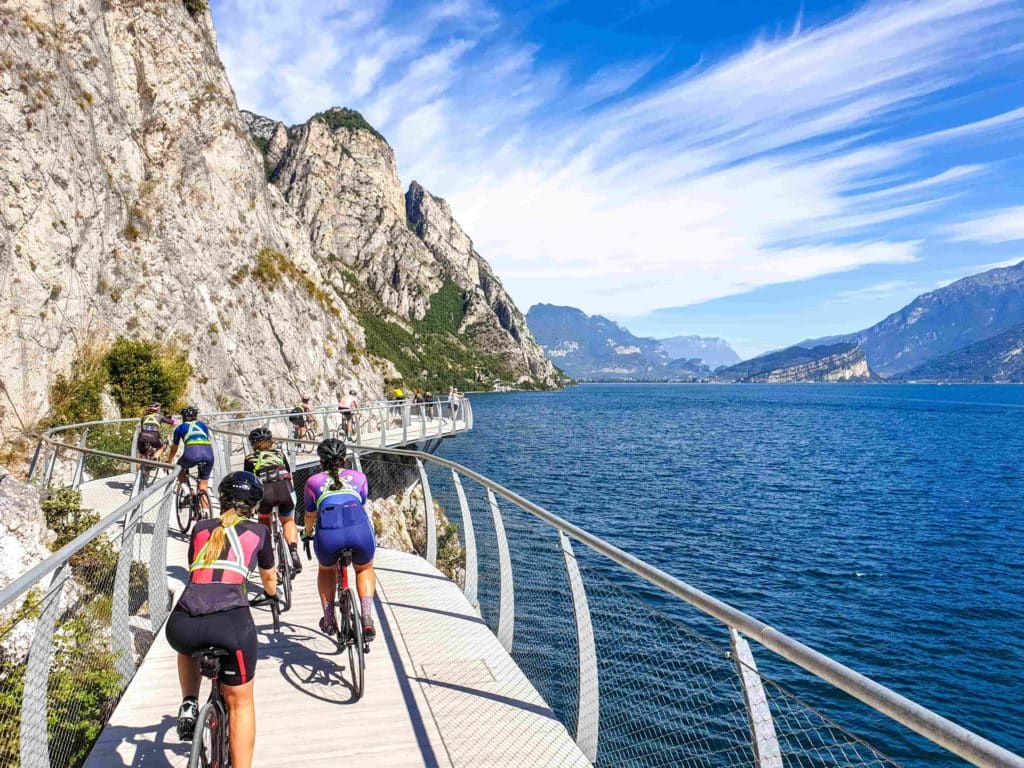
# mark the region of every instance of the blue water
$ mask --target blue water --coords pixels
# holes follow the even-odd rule
[[[1024,476],[1024,386],[828,386],[586,385],[561,392],[473,396],[475,432],[445,443],[441,454],[478,470],[600,536],[1018,753],[1024,754]],[[875,719],[861,704],[813,686],[754,646],[761,668],[905,764],[940,765],[954,762]],[[681,614],[673,600],[645,590],[642,596],[670,615]]]

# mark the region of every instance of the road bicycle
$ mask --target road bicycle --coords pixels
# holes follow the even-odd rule
[[[150,444],[144,444],[138,457],[152,461],[160,461],[163,456],[166,449],[167,442],[164,440],[159,448]],[[156,480],[164,470],[164,468],[147,464],[141,464],[142,476],[142,485],[143,489],[150,487]]]
[[[232,654],[228,650],[210,646],[191,653],[192,657],[199,659],[200,673],[211,680],[211,690],[208,700],[200,710],[197,717],[188,764],[188,768],[230,768],[231,762],[229,740],[230,727],[228,711],[221,692],[219,680],[223,658]],[[276,598],[266,596],[249,601],[252,608],[269,603],[273,616],[274,631],[279,631],[279,606]]]
[[[292,424],[292,436],[294,439],[318,442],[321,438],[322,434],[318,420],[311,415],[307,415],[305,419],[305,433],[300,435],[300,429],[301,425]]]
[[[193,479],[191,469],[185,471],[185,482],[179,485],[176,494],[176,511],[178,524],[182,533],[188,533],[193,523],[203,519],[207,519],[211,516],[210,499],[207,490],[193,490]],[[200,464],[194,468],[198,471],[204,465]],[[198,477],[196,483],[198,487]]]
[[[370,651],[369,644],[364,638],[359,596],[354,584],[354,579],[350,580],[349,575],[353,553],[351,548],[341,550],[338,568],[340,572],[337,582],[337,591],[335,625],[337,629],[335,639],[340,650],[347,650],[349,662],[348,671],[354,700],[358,700],[362,697],[365,687],[365,655]],[[310,546],[312,539],[302,536],[307,559],[312,558]]]
[[[285,611],[290,609],[292,601],[292,581],[294,574],[290,553],[277,507],[272,509],[271,528],[271,533],[275,551],[277,563],[278,587],[280,610]]]

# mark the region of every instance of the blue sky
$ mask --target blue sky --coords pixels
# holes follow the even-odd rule
[[[458,218],[523,309],[540,300],[611,316],[641,335],[723,335],[744,355],[872,324],[921,293],[990,266],[1024,260],[1024,8],[1023,0],[927,0],[923,2],[841,2],[636,0],[631,2],[560,0],[530,4],[476,0],[212,0],[222,54],[241,106],[294,124],[333,104],[358,108],[394,146],[403,183],[415,179],[451,203]]]

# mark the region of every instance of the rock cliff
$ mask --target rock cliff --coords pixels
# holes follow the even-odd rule
[[[369,350],[356,294],[368,290],[399,320],[423,318],[447,279],[466,286],[474,280],[445,269],[406,221],[406,198],[398,183],[392,153],[374,131],[333,127],[328,113],[290,132],[275,122],[240,113],[217,52],[209,12],[190,13],[181,1],[1,0],[0,111],[5,136],[0,143],[0,354],[6,362],[1,378],[0,439],[32,426],[49,413],[49,384],[89,348],[123,335],[176,343],[187,350],[196,375],[189,395],[208,409],[231,402],[252,406],[291,400],[300,388],[325,398],[338,382],[352,382],[367,396],[376,396],[397,372],[387,359],[405,352],[379,343]],[[554,370],[521,334],[516,374],[542,386],[555,383]]]
[[[820,383],[869,381],[875,379],[863,350],[850,342],[815,347],[809,349],[797,346],[758,357],[716,372],[715,377],[720,381],[748,383]]]

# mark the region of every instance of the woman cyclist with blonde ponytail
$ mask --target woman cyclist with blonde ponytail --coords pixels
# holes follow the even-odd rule
[[[182,741],[192,740],[198,710],[197,699],[200,683],[199,660],[190,656],[193,652],[212,646],[230,652],[223,658],[219,679],[222,695],[229,711],[231,765],[235,768],[251,768],[255,738],[255,717],[253,683],[257,652],[257,637],[245,588],[250,573],[257,568],[266,594],[271,598],[277,594],[275,561],[269,528],[249,519],[263,496],[263,488],[257,477],[250,472],[234,472],[225,476],[218,486],[221,518],[197,522],[191,535],[188,555],[190,580],[167,622],[167,637],[170,645],[178,654],[178,673],[183,699],[178,715],[177,732]]]

